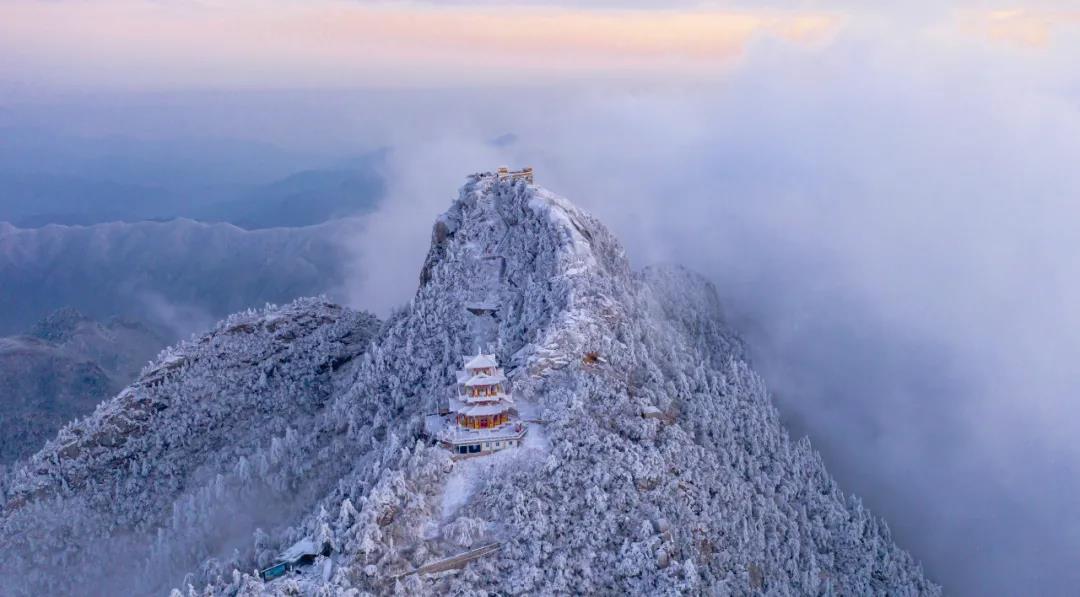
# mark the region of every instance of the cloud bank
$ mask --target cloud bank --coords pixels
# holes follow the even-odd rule
[[[961,49],[921,36],[917,45],[852,34],[810,55],[782,42],[755,44],[745,66],[716,85],[614,91],[610,89],[476,94],[473,104],[430,98],[397,107],[413,116],[413,128],[394,138],[389,207],[362,245],[367,262],[380,261],[358,303],[411,293],[434,215],[448,203],[460,174],[505,163],[535,165],[541,183],[588,207],[616,230],[638,266],[655,261],[681,262],[710,275],[725,296],[733,319],[745,331],[791,429],[811,437],[843,484],[889,521],[898,538],[951,593],[971,595],[1067,593],[1080,579],[1072,564],[1080,548],[1080,516],[1074,508],[1080,460],[1077,356],[1080,352],[1080,265],[1074,223],[1079,217],[1080,176],[1073,164],[1080,151],[1080,119],[1073,80],[1046,57],[1016,53],[981,40]],[[517,142],[498,147],[482,141],[513,132]]]
[[[679,261],[715,280],[793,432],[809,434],[844,487],[864,498],[949,592],[964,595],[1068,594],[1080,580],[1074,564],[1080,553],[1078,395],[1080,342],[1080,248],[1074,232],[1080,186],[1080,81],[1073,66],[1080,34],[1064,3],[1041,2],[1003,13],[978,1],[944,9],[922,1],[869,17],[861,3],[835,2],[823,14],[840,19],[810,38],[782,34],[784,27],[734,20],[684,24],[700,34],[679,37],[638,25],[613,30],[594,10],[581,16],[588,26],[542,37],[503,13],[483,22],[507,27],[512,39],[460,21],[472,7],[425,14],[415,30],[388,27],[411,42],[393,47],[364,38],[372,24],[345,18],[327,23],[326,44],[312,43],[313,22],[286,14],[329,14],[291,3],[237,31],[221,26],[204,31],[213,55],[192,52],[185,5],[141,3],[115,24],[170,16],[150,39],[118,42],[104,25],[81,29],[68,43],[42,42],[31,21],[1,18],[0,55],[33,58],[8,62],[1,78],[46,84],[151,87],[165,81],[180,87],[270,85],[303,87],[423,83],[443,90],[348,93],[313,90],[282,103],[281,94],[189,95],[186,104],[211,106],[202,113],[149,99],[147,110],[121,111],[110,101],[95,100],[92,126],[111,118],[160,132],[177,122],[277,142],[301,141],[307,150],[389,146],[385,207],[343,242],[351,253],[346,288],[354,305],[385,312],[409,299],[426,252],[433,218],[449,204],[465,173],[506,165],[535,165],[539,182],[594,211],[619,234],[637,267],[657,261]],[[110,41],[85,56],[91,67],[124,48],[146,43],[154,52],[132,53],[114,69],[64,68],[66,57],[97,35]],[[42,11],[59,31],[87,21],[71,3],[15,2],[1,9]],[[388,24],[410,4],[362,3],[341,10],[385,12]],[[581,9],[577,2],[521,9],[538,18]],[[223,15],[244,15],[244,4],[208,4]],[[660,76],[642,65],[677,65],[677,76]],[[735,5],[734,16],[779,14]],[[452,21],[455,35],[423,36]],[[675,28],[681,16],[649,16]],[[539,52],[536,64],[516,61]],[[128,38],[147,29],[129,25]]]

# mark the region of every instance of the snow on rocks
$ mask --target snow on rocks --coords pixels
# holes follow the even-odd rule
[[[335,376],[363,351],[379,326],[376,320],[318,299],[305,299],[283,306],[233,315],[206,334],[163,351],[134,384],[100,405],[91,416],[67,425],[43,450],[14,468],[0,513],[0,548],[7,555],[0,564],[0,578],[20,580],[0,587],[3,594],[141,594],[167,591],[192,570],[226,578],[240,561],[232,558],[234,549],[252,553],[252,537],[257,528],[285,528],[346,470],[331,456],[325,443],[310,435],[332,395]],[[245,570],[267,563],[289,540],[283,536],[273,545],[258,545]],[[220,558],[214,565],[202,566],[212,556]]]
[[[491,173],[472,176],[446,213],[437,220],[415,298],[386,322],[369,349],[333,370],[328,386],[316,384],[319,408],[281,434],[279,426],[267,428],[261,449],[244,452],[251,480],[293,497],[266,522],[230,519],[251,541],[223,556],[212,504],[242,496],[227,461],[242,454],[226,451],[222,461],[195,459],[198,465],[182,464],[185,453],[203,454],[198,438],[223,424],[221,418],[160,427],[151,435],[169,444],[177,459],[164,461],[177,480],[168,499],[150,500],[151,490],[133,489],[130,513],[115,528],[159,535],[151,561],[176,561],[172,587],[190,583],[200,595],[473,594],[938,594],[912,557],[894,544],[885,525],[839,489],[807,441],[792,441],[783,429],[762,381],[746,363],[740,343],[725,323],[714,289],[700,277],[679,268],[650,268],[634,274],[618,242],[598,221],[563,198],[520,180],[500,180]],[[543,412],[543,445],[454,463],[447,451],[418,441],[427,415],[444,402],[465,354],[474,353],[477,329],[468,306],[480,301],[498,304],[486,330],[519,401]],[[303,586],[284,582],[264,583],[249,573],[284,547],[306,536],[325,537],[334,550],[331,579],[312,573]],[[215,350],[264,373],[285,365],[324,368],[278,339],[264,349],[230,344],[219,334],[204,340],[206,355]],[[12,475],[15,494],[36,503],[29,478],[56,496],[66,477],[56,471],[51,447]],[[185,403],[211,403],[226,390],[257,392],[227,385],[224,377],[192,376],[189,363],[176,371]],[[62,511],[70,522],[111,514],[93,496],[110,494],[90,485],[70,489]],[[404,573],[495,541],[501,548],[452,571],[429,575]],[[36,517],[0,512],[0,547]],[[139,468],[161,465],[138,460],[113,478],[118,486],[135,483]],[[174,523],[152,518],[152,505],[175,503]],[[262,412],[281,403],[238,398],[235,407]],[[76,556],[64,572],[77,580],[86,576]],[[176,555],[181,551],[206,559],[199,567]],[[306,350],[321,355],[336,353],[313,343]]]

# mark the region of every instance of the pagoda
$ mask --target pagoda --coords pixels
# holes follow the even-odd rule
[[[445,424],[438,435],[439,441],[457,456],[488,453],[520,445],[527,431],[526,425],[519,419],[511,395],[506,392],[506,378],[494,355],[480,353],[472,357],[464,357],[464,369],[458,372],[457,394],[449,399],[449,413]]]

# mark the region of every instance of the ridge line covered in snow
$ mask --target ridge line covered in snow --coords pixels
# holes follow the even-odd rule
[[[110,528],[98,523],[116,514],[101,502],[110,492],[95,482],[65,488],[66,468],[53,445],[31,460],[43,470],[20,469],[3,481],[9,496],[26,496],[36,478],[61,489],[0,513],[0,546],[17,555],[0,572],[52,561],[61,551],[50,543],[22,545],[18,535],[40,518],[71,538],[66,578],[19,578],[16,595],[95,577],[87,548],[124,537],[141,576],[206,595],[519,594],[938,594],[911,556],[893,543],[886,526],[840,490],[806,440],[792,441],[781,425],[762,381],[747,364],[740,341],[724,320],[715,289],[701,277],[679,268],[631,269],[620,244],[603,225],[562,197],[521,181],[474,175],[435,225],[416,296],[359,349],[348,329],[365,327],[355,316],[327,313],[333,307],[299,304],[293,318],[323,320],[299,353],[279,342],[231,345],[229,359],[265,374],[273,387],[275,366],[289,368],[296,407],[311,399],[319,406],[261,434],[250,432],[259,449],[182,467],[198,450],[201,433],[220,433],[221,418],[152,431],[169,466],[170,491],[152,491],[131,480],[157,462],[141,461],[110,478],[114,488],[131,486],[132,508]],[[541,444],[455,464],[446,451],[421,440],[425,417],[453,394],[462,356],[480,345],[489,345],[503,364],[517,401],[544,422]],[[240,371],[195,375],[187,363],[177,365],[162,400],[207,403],[228,387],[261,396],[258,379],[239,387],[228,383]],[[332,551],[295,576],[266,583],[250,572],[306,536]],[[238,518],[233,533],[215,533],[227,501],[249,495],[253,486],[290,497],[261,517]],[[503,548],[454,572],[399,576],[424,565],[496,541]],[[207,337],[206,359],[222,335],[273,334],[266,322],[251,326],[241,318]],[[123,593],[146,587],[131,575],[120,574],[110,585]],[[259,411],[285,404],[256,398],[235,403]],[[152,515],[172,505],[171,518]],[[111,409],[132,409],[117,398]],[[498,309],[466,309],[481,303]],[[302,376],[306,366],[322,373]]]

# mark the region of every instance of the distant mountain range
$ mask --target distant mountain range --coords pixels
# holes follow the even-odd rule
[[[188,218],[211,222],[227,222],[249,229],[317,224],[331,219],[371,212],[384,194],[384,184],[379,171],[388,150],[377,150],[347,159],[293,155],[271,146],[218,139],[155,141],[122,138],[90,139],[58,135],[34,129],[1,129],[0,134],[0,219],[21,227],[38,227],[50,224],[87,225],[109,222]]]
[[[236,190],[232,196],[192,210],[193,217],[200,220],[228,222],[247,229],[306,226],[318,224],[332,219],[369,213],[374,210],[384,191],[384,182],[368,162],[345,168],[301,171],[271,183]]]
[[[166,350],[136,381],[0,476],[0,592],[12,595],[162,595],[166,592],[240,597],[310,595],[941,595],[913,557],[893,542],[889,528],[837,485],[808,441],[794,439],[783,429],[765,384],[746,360],[743,343],[725,318],[716,287],[677,265],[632,271],[623,248],[603,224],[562,197],[535,186],[486,174],[472,176],[450,208],[437,219],[414,299],[384,322],[316,298],[230,316],[210,331]],[[536,413],[523,446],[463,461],[420,434],[427,416],[456,394],[461,358],[482,342],[489,342],[503,364],[518,409]],[[254,572],[293,557],[278,554],[308,544],[312,557],[281,578]],[[494,305],[494,313],[479,314],[467,308],[479,299]],[[437,572],[428,565],[448,562],[462,570]]]
[[[63,309],[50,314],[25,335],[0,338],[0,406],[4,414],[0,419],[0,466],[35,451],[65,423],[88,414],[103,400],[110,397],[133,380],[139,372],[169,341],[167,334],[135,321],[113,319],[103,324],[93,320],[72,309]]]
[[[348,239],[360,233],[362,224],[355,218],[330,221],[316,226],[246,230],[227,223],[205,223],[184,219],[162,222],[112,223],[89,226],[51,225],[30,230],[0,223],[0,335],[17,334],[58,308],[71,306],[100,321],[115,316],[139,320],[170,330],[174,338],[205,329],[226,314],[269,302],[282,304],[300,296],[332,293],[343,281]]]
[[[301,171],[271,183],[205,187],[193,192],[197,197],[163,187],[44,173],[0,172],[0,221],[7,221],[19,227],[41,227],[49,224],[88,225],[118,221],[166,220],[182,217],[211,222],[228,222],[247,229],[313,225],[335,218],[368,213],[375,208],[383,192],[383,181],[372,168],[357,167]]]

